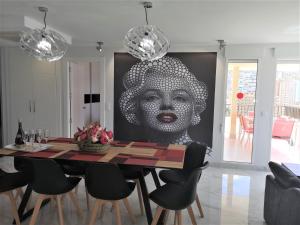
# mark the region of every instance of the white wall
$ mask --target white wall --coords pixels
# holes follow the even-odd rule
[[[252,161],[255,168],[266,168],[270,155],[270,147],[272,123],[272,117],[274,86],[276,70],[276,65],[277,59],[300,59],[299,43],[293,44],[278,44],[266,45],[262,44],[252,45],[230,45],[226,47],[224,59],[223,53],[219,51],[218,46],[203,46],[189,45],[173,46],[169,52],[194,52],[213,51],[218,52],[217,62],[214,121],[213,142],[213,152],[211,161],[219,164],[223,162],[223,122],[225,107],[225,85],[226,77],[225,73],[226,65],[225,67],[226,60],[247,59],[258,59],[257,90],[256,114],[255,127],[256,136],[253,141],[253,156]],[[113,118],[114,92],[113,88],[114,82],[114,52],[124,52],[123,48],[105,48],[101,54],[96,51],[94,47],[87,48],[81,47],[76,48],[71,48],[68,53],[69,58],[101,57],[105,59],[105,106],[101,114],[104,114],[104,120],[103,125],[109,129],[113,129]],[[233,167],[247,164],[232,163]],[[247,165],[251,167],[253,165]]]
[[[273,99],[276,65],[277,59],[300,59],[300,53],[299,42],[294,44],[261,45],[230,45],[226,47],[224,59],[224,52],[220,52],[218,46],[205,46],[185,45],[172,47],[169,52],[194,52],[213,51],[218,52],[217,59],[216,89],[215,94],[214,128],[213,135],[213,152],[211,162],[222,163],[223,153],[223,123],[225,104],[225,100],[224,96],[226,87],[224,86],[226,78],[225,69],[225,60],[244,59],[258,59],[257,92],[256,112],[255,129],[256,135],[253,141],[253,165],[260,167],[266,167],[270,154],[270,146],[272,122]],[[67,82],[68,66],[67,62],[71,60],[86,61],[101,61],[103,66],[101,78],[101,123],[109,129],[113,129],[114,74],[114,52],[124,52],[123,48],[104,48],[103,52],[99,53],[94,47],[78,47],[74,48],[70,48],[66,56],[61,62],[62,67],[61,72],[63,95],[61,101],[63,110],[62,119],[64,128],[67,127],[68,115],[67,116],[68,108],[67,103],[68,95],[67,91],[68,89]],[[62,134],[67,135],[69,130],[64,129]],[[239,165],[237,162],[234,166]]]

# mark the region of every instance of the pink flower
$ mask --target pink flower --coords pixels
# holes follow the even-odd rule
[[[108,142],[107,138],[105,136],[101,136],[100,141],[101,144],[107,144]]]
[[[74,135],[74,139],[79,142],[90,141],[93,143],[97,143],[106,144],[111,141],[112,141],[113,136],[113,132],[111,131],[106,131],[106,129],[102,127],[101,126],[99,122],[95,122],[91,123],[85,127],[82,128],[84,129],[77,128],[77,132]]]
[[[106,133],[109,139],[112,139],[113,137],[113,132],[111,131],[107,131]]]
[[[92,142],[94,143],[98,142],[98,140],[97,136],[92,136]]]

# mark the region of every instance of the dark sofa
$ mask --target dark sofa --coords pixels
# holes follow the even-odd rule
[[[264,219],[268,225],[300,225],[300,179],[285,167],[279,164],[273,162],[269,162],[269,166],[273,174],[274,175],[267,175],[266,180],[265,194],[264,205]]]

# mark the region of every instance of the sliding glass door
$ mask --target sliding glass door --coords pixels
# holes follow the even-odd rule
[[[226,105],[226,114],[224,119],[225,123],[224,136],[224,149],[223,160],[225,161],[242,162],[251,163],[252,159],[252,142],[254,133],[255,107],[257,68],[257,61],[246,61],[240,62],[236,61],[232,61],[227,64],[228,71],[227,78]]]
[[[271,145],[271,160],[278,162],[300,163],[300,62],[280,62],[277,66],[274,100],[273,117],[273,123]]]

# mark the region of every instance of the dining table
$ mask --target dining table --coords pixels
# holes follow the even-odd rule
[[[139,178],[148,225],[150,225],[153,218],[150,203],[148,189],[143,173],[144,168],[150,169],[152,175],[157,189],[160,185],[160,183],[155,168],[176,169],[183,169],[186,146],[177,144],[163,144],[148,142],[124,141],[115,140],[105,146],[106,150],[103,152],[80,150],[77,144],[72,138],[57,137],[48,139],[49,148],[39,151],[31,152],[8,148],[4,148],[0,149],[0,156],[27,158],[45,158],[57,160],[65,160],[86,162],[95,163],[111,163],[131,166],[135,166],[135,168],[140,168],[140,174]],[[32,215],[33,209],[31,209],[26,212],[24,212],[32,192],[32,188],[30,184],[28,184],[18,209],[21,222]],[[163,214],[158,223],[163,224]],[[46,201],[41,205],[43,206],[48,203]]]

